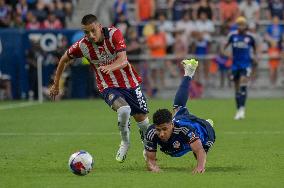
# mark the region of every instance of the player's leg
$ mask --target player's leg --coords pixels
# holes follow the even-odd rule
[[[147,130],[150,125],[148,116],[146,115],[148,114],[140,113],[138,114],[134,114],[133,116],[136,122],[137,122],[137,126],[138,126],[142,142],[143,140],[144,142],[145,135]]]
[[[124,94],[127,101],[130,105],[131,106],[132,114],[131,114],[134,118],[138,126],[142,141],[144,141],[144,137],[149,126],[150,126],[148,116],[147,100],[140,87],[139,85],[137,88],[130,90],[130,92]]]
[[[176,109],[181,106],[182,107],[186,106],[186,103],[188,99],[189,95],[189,90],[190,82],[198,66],[198,61],[194,60],[196,59],[191,59],[189,60],[183,60],[182,63],[184,67],[184,76],[177,91],[174,99],[174,103],[173,105],[174,109]]]
[[[131,113],[131,109],[129,105],[124,98],[120,91],[116,89],[110,88],[102,92],[105,101],[113,110],[117,112],[118,118],[118,127],[120,132],[121,138],[121,142],[120,147],[117,153],[116,158],[117,161],[122,162],[125,160],[127,152],[129,148],[130,143],[130,139],[129,135],[130,135],[129,125]]]
[[[246,118],[245,117],[245,107],[247,96],[247,87],[249,79],[247,76],[243,76],[243,74],[240,79],[240,110],[239,108],[240,114],[240,119]]]
[[[240,113],[239,111],[241,102],[240,104],[240,100],[241,98],[240,87],[240,74],[239,70],[237,70],[232,72],[232,78],[234,83],[235,95],[236,108],[237,110],[234,118],[235,120],[239,120],[240,118]]]

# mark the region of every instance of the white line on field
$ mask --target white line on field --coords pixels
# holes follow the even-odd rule
[[[73,132],[69,132],[53,133],[47,133],[40,132],[36,133],[0,133],[0,136],[86,136],[103,135],[117,135],[120,133],[118,132],[101,132],[93,133]]]
[[[11,104],[3,105],[0,106],[0,110],[14,109],[17,108],[27,107],[40,104],[41,103],[35,102],[24,102],[22,103]]]
[[[3,132],[5,133],[0,133],[0,136],[96,136],[103,135],[101,136],[108,135],[117,135],[120,133],[118,132],[96,132],[92,133],[82,132],[70,132],[52,133],[46,133],[42,132],[32,133],[28,133],[18,132],[20,133],[13,132],[15,133],[9,132]],[[235,131],[224,131],[220,132],[217,132],[216,135],[245,135],[249,134],[266,135],[273,135],[284,134],[284,131],[258,131],[254,132],[244,131],[239,132]]]

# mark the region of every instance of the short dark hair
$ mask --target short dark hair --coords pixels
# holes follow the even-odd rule
[[[95,15],[91,14],[88,14],[86,15],[82,18],[81,23],[83,25],[88,25],[98,21],[97,17]]]
[[[153,115],[153,123],[156,125],[158,125],[171,122],[172,120],[172,113],[167,109],[160,109],[156,111]]]

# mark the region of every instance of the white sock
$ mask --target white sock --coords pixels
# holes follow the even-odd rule
[[[129,127],[129,123],[131,110],[130,106],[122,106],[117,110],[118,116],[118,124],[122,141],[123,144],[130,144],[130,139],[129,135],[130,135]]]
[[[148,128],[150,126],[148,116],[146,119],[140,122],[137,122],[137,126],[139,127],[140,131],[142,131],[143,136],[145,139],[145,135]]]

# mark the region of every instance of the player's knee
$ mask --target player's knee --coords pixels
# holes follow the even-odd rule
[[[145,129],[145,132],[150,125],[149,122],[149,118],[147,117],[142,121],[137,122],[138,127],[142,130],[144,131]]]
[[[131,109],[130,106],[122,106],[120,107],[119,107],[117,111],[118,115],[121,119],[129,119],[131,113]]]

